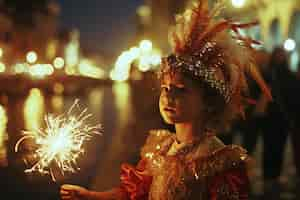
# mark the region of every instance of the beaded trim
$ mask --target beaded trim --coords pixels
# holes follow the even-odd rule
[[[178,150],[175,154],[177,155],[181,154],[185,154],[189,152],[197,146],[205,139],[215,136],[215,134],[211,132],[207,132],[205,133],[200,137],[194,141],[186,144],[186,145],[179,149]],[[176,137],[176,135],[174,135],[173,138],[174,141],[178,143],[179,143]]]
[[[223,96],[226,103],[230,101],[231,94],[231,90],[227,86],[224,80],[218,78],[216,72],[217,68],[221,68],[225,64],[221,54],[216,54],[218,62],[213,64],[213,66],[208,66],[201,61],[204,56],[209,53],[213,51],[213,49],[217,44],[214,42],[207,42],[205,46],[204,46],[202,50],[196,53],[191,56],[180,56],[172,54],[164,58],[163,57],[163,62],[167,62],[167,65],[164,65],[159,74],[160,75],[169,71],[171,67],[173,68],[179,69],[183,71],[191,74],[197,78],[203,80],[212,88],[217,90],[217,92]]]

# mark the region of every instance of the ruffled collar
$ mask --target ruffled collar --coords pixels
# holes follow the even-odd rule
[[[175,134],[172,135],[172,143],[169,143],[170,145],[168,149],[167,154],[169,156],[173,156],[182,154],[186,154],[192,151],[197,147],[199,146],[199,144],[210,138],[215,136],[215,134],[213,132],[209,131],[207,131],[200,137],[190,142],[186,143],[178,143],[178,141]]]

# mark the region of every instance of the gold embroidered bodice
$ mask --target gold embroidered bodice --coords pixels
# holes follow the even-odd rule
[[[223,173],[231,169],[243,169],[245,165],[245,161],[247,157],[245,150],[238,146],[225,146],[216,136],[208,135],[202,138],[199,142],[182,147],[176,152],[170,153],[170,149],[175,140],[175,134],[172,133],[166,130],[152,130],[141,152],[141,157],[147,161],[146,169],[153,177],[148,199],[153,200],[197,200],[208,200],[211,181],[214,177]],[[226,185],[218,190],[222,193],[226,192]],[[235,199],[233,195],[232,198],[225,198],[228,199]]]

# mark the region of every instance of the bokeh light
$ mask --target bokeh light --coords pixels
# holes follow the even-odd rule
[[[62,69],[64,67],[65,63],[64,59],[60,57],[56,57],[53,62],[54,67],[57,69]]]
[[[5,72],[6,68],[5,64],[1,62],[0,63],[0,73]]]
[[[31,63],[35,63],[36,62],[38,57],[37,56],[36,52],[32,51],[31,51],[27,53],[26,58],[27,62],[33,64]]]
[[[294,50],[296,46],[296,42],[292,39],[287,39],[284,43],[284,48],[288,51],[293,51]]]
[[[244,6],[246,2],[246,0],[231,0],[233,6],[237,8],[240,8]]]

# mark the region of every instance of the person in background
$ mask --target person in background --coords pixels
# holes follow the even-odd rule
[[[289,131],[291,135],[291,140],[294,158],[294,162],[296,167],[296,180],[300,178],[300,163],[299,159],[300,147],[299,141],[300,141],[299,133],[300,129],[299,125],[300,123],[299,119],[300,113],[300,98],[299,94],[300,88],[300,82],[299,78],[296,73],[294,73],[290,70],[288,60],[288,56],[285,50],[281,47],[274,48],[272,59],[270,65],[272,72],[272,84],[270,84],[272,87],[273,93],[275,97],[275,102],[277,106],[277,112],[279,116],[277,120],[273,120],[271,125],[269,126],[276,130],[278,125],[282,133],[278,132],[275,137],[275,141],[277,145],[271,145],[270,143],[270,148],[274,148],[277,146],[279,154],[276,157],[274,163],[278,166],[277,173],[278,175],[283,161],[282,155],[284,150],[284,145]],[[273,119],[270,113],[270,118]],[[271,157],[271,152],[268,156]],[[279,125],[275,124],[279,122]],[[271,135],[274,137],[274,134]]]
[[[284,158],[284,154],[285,146],[287,140],[290,120],[287,114],[286,109],[285,94],[281,91],[286,90],[285,93],[288,91],[288,84],[289,74],[288,70],[289,66],[287,54],[285,50],[281,47],[276,47],[273,51],[270,58],[269,67],[270,73],[266,73],[265,79],[268,84],[271,88],[272,93],[273,97],[273,101],[267,105],[266,113],[266,117],[263,130],[263,175],[265,187],[265,194],[279,192],[281,188],[280,177],[282,170]]]

